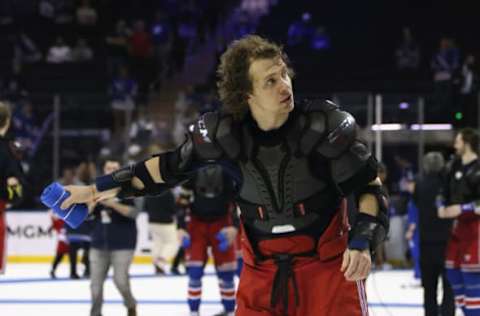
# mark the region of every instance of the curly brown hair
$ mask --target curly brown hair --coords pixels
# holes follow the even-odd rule
[[[287,64],[290,77],[294,75],[293,71],[289,65],[289,61],[287,56],[283,51],[283,47],[272,42],[257,35],[249,35],[241,39],[232,42],[221,56],[220,63],[217,69],[217,75],[218,77],[217,86],[220,99],[226,112],[232,114],[236,120],[242,119],[249,110],[247,95],[253,91],[252,79],[249,72],[250,66],[253,61],[260,59],[271,59],[279,57]]]

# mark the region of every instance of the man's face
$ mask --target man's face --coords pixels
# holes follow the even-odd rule
[[[466,149],[466,145],[461,134],[457,134],[457,135],[454,142],[454,147],[456,155],[461,156],[465,153]]]
[[[250,77],[252,81],[253,89],[252,93],[248,95],[248,101],[250,108],[254,107],[270,114],[275,115],[287,113],[294,109],[292,83],[288,71],[287,66],[282,59],[280,57],[273,59],[257,59],[252,62],[249,69]]]
[[[115,171],[120,169],[120,163],[116,161],[106,161],[103,168],[104,174],[109,174]]]

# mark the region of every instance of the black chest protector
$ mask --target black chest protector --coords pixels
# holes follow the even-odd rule
[[[194,186],[195,196],[198,198],[208,198],[210,199],[215,198],[223,194],[224,188],[224,182],[222,170],[220,166],[216,165],[210,165],[207,167],[199,170],[196,175],[195,180]]]
[[[193,189],[194,197],[191,207],[192,213],[205,219],[218,217],[227,214],[229,211],[231,203],[234,199],[233,189],[233,185],[230,179],[226,177],[221,166],[213,164],[197,170],[195,176],[192,180],[190,189]]]
[[[331,207],[323,195],[327,187],[327,183],[330,176],[328,166],[317,160],[316,170],[324,176],[320,178],[314,174],[310,152],[302,152],[301,144],[302,134],[308,126],[307,117],[302,114],[296,114],[282,133],[274,136],[274,142],[267,144],[258,140],[251,127],[244,125],[242,137],[245,157],[239,163],[242,173],[243,181],[237,201],[242,211],[242,216],[257,230],[265,234],[273,234],[288,233],[304,229],[317,220],[323,208]],[[320,115],[317,119],[321,122],[315,127],[319,128],[311,135],[315,138],[320,138],[326,128]]]
[[[193,132],[194,146],[197,157],[204,161],[218,160],[221,156],[235,162],[240,170],[242,179],[236,200],[241,210],[242,217],[247,225],[261,234],[267,235],[289,233],[305,229],[322,217],[326,217],[326,223],[338,208],[342,195],[332,176],[341,179],[350,176],[350,170],[346,174],[344,168],[336,168],[331,165],[348,165],[351,170],[355,171],[356,166],[350,162],[348,155],[343,158],[339,157],[350,148],[355,139],[355,122],[352,116],[345,112],[339,110],[335,104],[328,102],[320,102],[297,108],[290,116],[288,120],[279,130],[262,133],[269,134],[267,140],[252,126],[253,120],[236,123],[228,116],[223,117],[213,113],[207,114],[202,117]]]
[[[449,185],[449,204],[461,204],[471,202],[480,199],[480,162],[478,159],[464,166],[459,158],[458,160],[454,161],[451,168],[450,173],[448,187]]]

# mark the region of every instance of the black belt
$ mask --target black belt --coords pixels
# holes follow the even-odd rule
[[[286,314],[288,312],[289,290],[289,280],[292,279],[295,301],[295,306],[298,306],[299,302],[299,297],[298,288],[293,267],[295,257],[311,257],[316,256],[316,252],[313,250],[307,252],[294,254],[276,254],[271,256],[277,266],[277,270],[274,277],[271,293],[270,307],[275,308],[281,298]]]

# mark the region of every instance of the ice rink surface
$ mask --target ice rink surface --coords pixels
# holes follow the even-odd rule
[[[72,280],[68,278],[68,264],[62,262],[57,272],[57,279],[52,280],[49,275],[49,264],[9,264],[5,275],[0,276],[0,316],[29,316],[34,315],[45,316],[87,316],[89,312],[90,298],[88,279]],[[139,316],[189,316],[188,307],[186,303],[187,281],[186,276],[154,276],[152,267],[148,265],[137,264],[131,266],[131,278],[133,293],[138,302],[137,312]],[[423,316],[423,310],[421,305],[423,292],[421,288],[413,286],[412,272],[407,270],[397,271],[375,271],[367,280],[367,290],[370,307],[370,316]],[[203,288],[201,312],[201,316],[208,316],[213,315],[221,311],[222,307],[219,301],[219,296],[217,280],[211,267],[207,267],[207,273],[203,280]],[[104,291],[105,299],[103,310],[103,316],[118,316],[127,315],[119,295],[110,277],[106,282]]]

